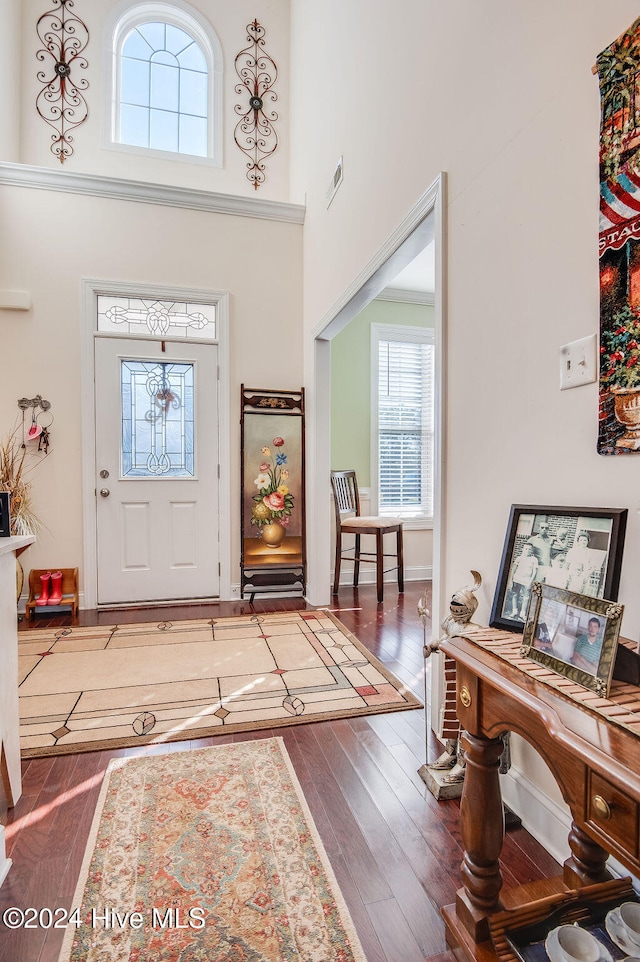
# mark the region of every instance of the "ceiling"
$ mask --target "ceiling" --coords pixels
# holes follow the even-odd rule
[[[435,240],[431,241],[405,268],[400,271],[393,280],[386,285],[386,289],[399,290],[426,293],[435,293]]]

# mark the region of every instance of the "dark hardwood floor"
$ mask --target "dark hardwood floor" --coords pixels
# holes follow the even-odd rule
[[[457,801],[436,802],[416,772],[426,759],[436,757],[440,746],[425,724],[425,711],[417,710],[328,722],[318,722],[245,734],[232,734],[165,745],[25,760],[23,764],[23,797],[5,816],[8,852],[14,863],[0,893],[0,962],[56,962],[64,932],[44,929],[9,931],[1,922],[2,912],[10,906],[42,908],[70,907],[102,778],[110,758],[140,753],[174,751],[274,735],[282,735],[359,934],[369,962],[454,962],[446,944],[440,907],[454,901],[462,855]],[[410,582],[403,596],[388,586],[384,605],[377,605],[373,585],[358,590],[343,588],[331,608],[349,629],[422,699],[425,692],[425,665],[422,654],[423,632],[416,610],[418,600],[430,586]],[[560,871],[553,859],[521,828],[508,833],[503,852],[503,870],[506,885],[532,881]],[[79,613],[79,623],[87,625],[233,615],[252,610],[248,602]],[[309,607],[298,599],[276,600],[255,600],[254,611],[293,610]],[[35,620],[33,627],[69,624],[69,618]]]

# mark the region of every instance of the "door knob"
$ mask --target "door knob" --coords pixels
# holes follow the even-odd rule
[[[106,498],[110,495],[110,490],[107,488],[102,488],[101,487],[100,492],[101,497]]]

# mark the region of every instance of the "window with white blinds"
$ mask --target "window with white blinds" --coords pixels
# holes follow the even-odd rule
[[[376,413],[378,514],[419,519],[431,519],[433,514],[434,421],[433,410],[434,380],[434,354],[433,331],[429,329],[374,325],[373,338],[374,360],[377,371]]]

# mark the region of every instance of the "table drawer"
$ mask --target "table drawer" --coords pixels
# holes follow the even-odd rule
[[[459,666],[457,670],[457,688],[456,709],[461,728],[475,734],[480,733],[480,685],[477,677],[470,672],[463,666]]]
[[[587,821],[602,834],[618,843],[633,855],[638,855],[638,803],[598,774],[591,772],[589,782],[589,789],[587,801]]]

